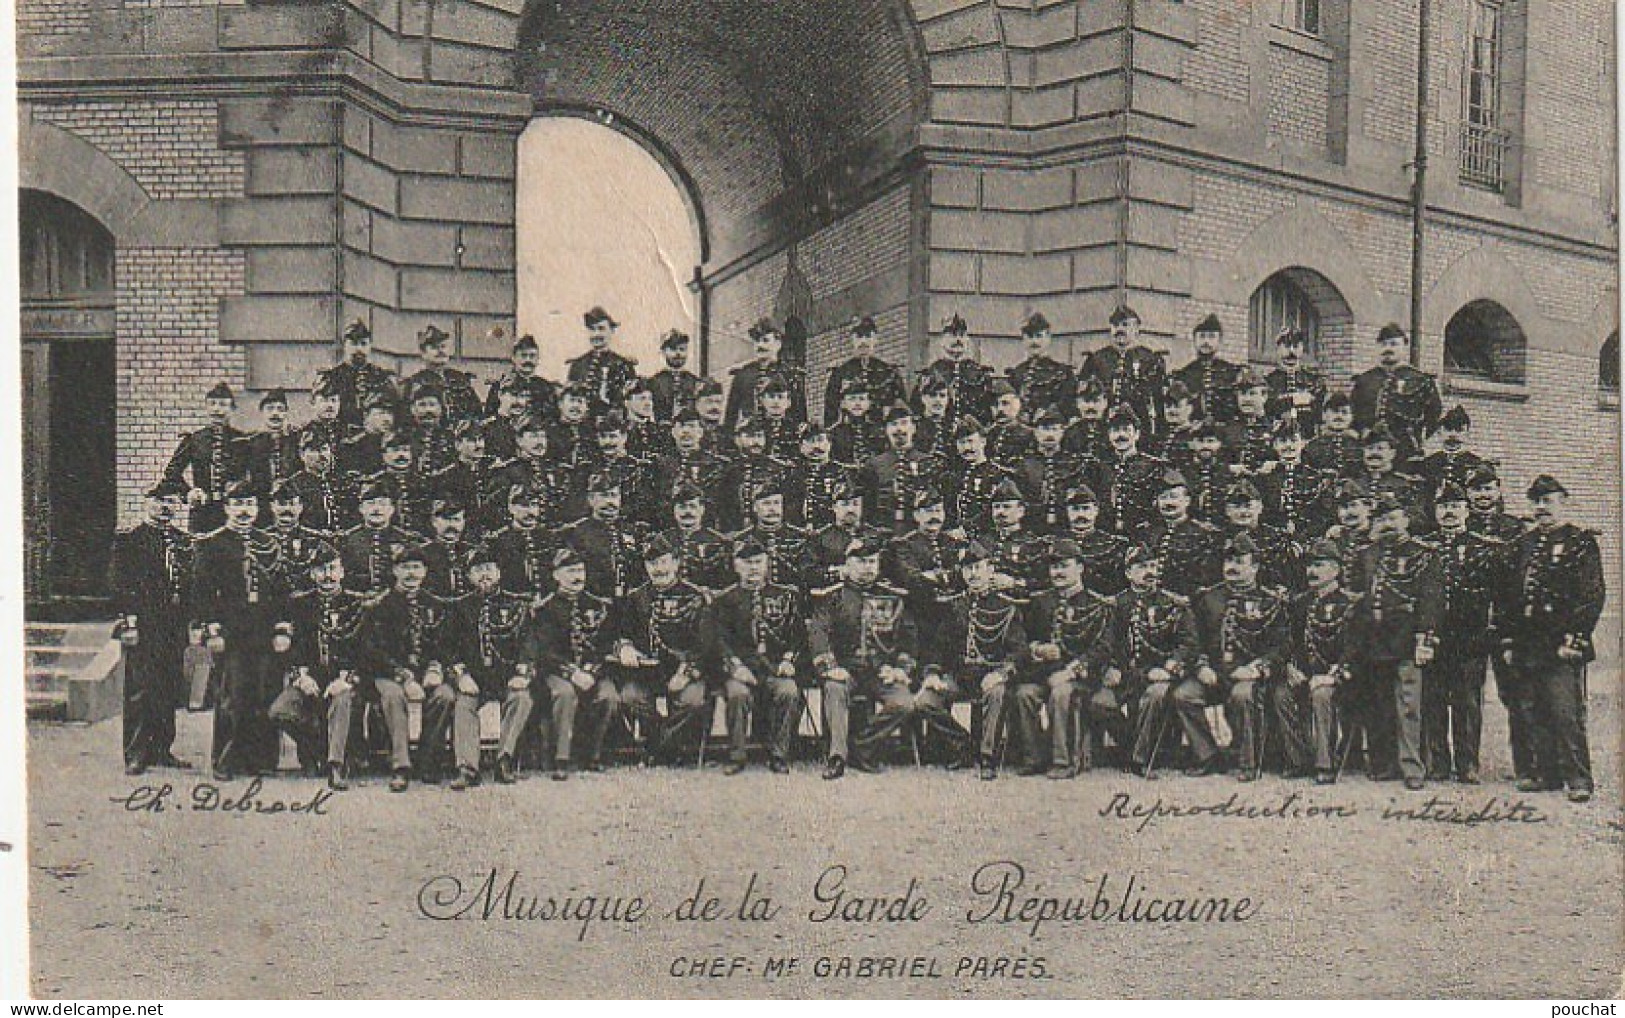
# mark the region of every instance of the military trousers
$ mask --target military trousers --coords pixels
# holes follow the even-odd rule
[[[1459,778],[1478,772],[1483,710],[1483,689],[1486,677],[1486,660],[1483,655],[1450,653],[1438,655],[1424,670],[1422,720],[1426,768],[1429,778],[1446,780],[1453,774]]]
[[[1041,669],[1036,681],[1024,681],[1015,688],[1011,725],[1030,765],[1040,767],[1046,760],[1052,766],[1076,769],[1084,691],[1074,677],[1056,665]],[[1049,727],[1048,738],[1044,739],[1040,711],[1047,711]]]
[[[1532,689],[1535,708],[1534,748],[1538,777],[1549,786],[1567,785],[1570,790],[1594,790],[1587,731],[1587,698],[1585,666],[1581,662],[1561,660],[1553,653],[1537,653],[1516,659]]]
[[[1492,657],[1491,663],[1497,694],[1507,713],[1510,749],[1515,779],[1537,778],[1535,738],[1537,728],[1535,696],[1532,683],[1520,667]]]
[[[231,774],[254,774],[275,770],[280,745],[277,732],[270,719],[270,707],[283,688],[281,663],[284,656],[228,643],[226,649],[216,657],[214,678],[216,694],[212,733],[211,758],[214,769]]]
[[[601,759],[609,725],[621,709],[621,699],[616,684],[607,677],[599,676],[590,688],[583,691],[562,675],[551,675],[544,680],[549,696],[549,711],[547,716],[550,723],[554,763],[567,764],[576,758],[575,726],[579,715],[585,721],[581,757],[587,765],[596,765]]]
[[[791,743],[805,708],[795,679],[772,674],[751,684],[730,677],[723,686],[731,760],[742,763],[747,759],[748,736],[759,697],[766,726],[765,739],[772,759],[788,761]]]
[[[1391,741],[1384,736],[1382,749],[1392,748],[1394,756],[1382,759],[1380,774],[1387,772],[1396,762],[1401,776],[1408,780],[1425,778],[1426,770],[1423,760],[1422,725],[1423,670],[1410,660],[1372,662],[1367,670],[1374,685],[1372,706],[1381,710],[1380,700],[1386,699],[1388,704],[1377,730],[1390,725]]]
[[[125,678],[123,698],[122,729],[125,764],[147,766],[158,765],[171,755],[176,734],[175,712],[183,700],[184,677],[183,660],[185,633],[183,628],[163,627],[143,622],[139,644],[124,651]]]
[[[279,732],[287,734],[295,744],[300,765],[305,768],[314,768],[326,761],[328,745],[332,740],[327,728],[328,712],[324,698],[320,693],[312,695],[290,684],[274,700],[269,710],[270,719]]]

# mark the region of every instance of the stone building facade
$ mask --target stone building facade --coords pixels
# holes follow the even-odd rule
[[[116,353],[117,511],[127,522],[180,431],[199,422],[203,389],[220,377],[246,389],[307,386],[345,319],[368,319],[385,355],[409,355],[415,330],[433,320],[453,334],[462,356],[495,371],[515,309],[515,141],[534,115],[589,116],[642,140],[688,193],[701,229],[704,360],[717,374],[746,355],[745,328],[764,312],[796,319],[817,393],[852,314],[875,314],[886,353],[915,367],[930,359],[941,319],[962,312],[990,363],[1013,363],[1023,315],[1044,310],[1073,363],[1104,340],[1108,310],[1126,299],[1178,366],[1192,322],[1216,311],[1235,359],[1268,354],[1267,338],[1285,320],[1312,328],[1320,361],[1342,380],[1369,363],[1377,327],[1407,319],[1410,245],[1407,203],[1415,102],[1416,5],[1398,0],[751,0],[345,0],[237,4],[193,0],[20,0],[19,17],[22,187],[76,204],[109,234],[116,271],[99,294],[36,293],[24,330],[36,351],[61,343],[62,308],[88,308]],[[1421,361],[1477,419],[1475,442],[1502,461],[1511,493],[1543,469],[1571,480],[1586,520],[1603,531],[1612,575],[1619,575],[1618,374],[1601,368],[1618,345],[1613,5],[1605,0],[1434,0],[1428,212]]]

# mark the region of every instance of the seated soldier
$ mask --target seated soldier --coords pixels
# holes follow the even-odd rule
[[[409,749],[407,700],[422,701],[427,690],[443,684],[445,676],[439,653],[445,613],[443,603],[423,588],[428,568],[421,548],[405,544],[393,555],[394,586],[368,612],[358,637],[358,668],[363,682],[371,682],[382,709],[383,724],[390,741],[391,792],[406,792],[412,767]],[[429,758],[420,760],[419,774],[429,781],[437,778],[444,746],[437,753],[426,739],[419,750]]]
[[[1349,620],[1358,599],[1341,586],[1343,552],[1335,542],[1324,538],[1310,548],[1307,559],[1308,590],[1298,597],[1293,615],[1291,639],[1285,681],[1274,685],[1274,713],[1283,736],[1283,748],[1290,774],[1306,774],[1312,767],[1317,785],[1335,783],[1339,763],[1335,758],[1340,720],[1340,689],[1352,673],[1352,663],[1359,650]]]
[[[998,767],[998,742],[1005,719],[1004,711],[1019,672],[1030,663],[1021,603],[997,588],[995,552],[975,540],[962,552],[961,567],[967,588],[943,599],[927,658],[926,682],[935,678],[979,701],[982,721],[977,757],[981,780],[995,780]],[[1025,762],[1020,773],[1027,775],[1041,772],[1040,746],[1029,742],[1020,747]]]
[[[552,776],[555,781],[566,780],[576,758],[574,732],[577,714],[584,699],[587,706],[587,725],[582,767],[591,772],[603,771],[602,756],[609,722],[618,713],[620,698],[616,684],[605,670],[612,637],[614,604],[588,590],[588,565],[573,548],[558,548],[552,557],[553,592],[536,609],[523,638],[522,659],[531,662],[549,694],[554,756]]]
[[[731,757],[724,774],[739,774],[746,765],[746,741],[754,699],[761,696],[768,736],[770,769],[775,773],[787,773],[790,744],[802,717],[803,703],[796,680],[806,636],[801,591],[794,586],[770,582],[768,550],[758,541],[744,540],[733,551],[733,565],[740,582],[719,594],[712,603],[725,676],[724,688]]]
[[[1162,561],[1152,546],[1140,545],[1127,551],[1125,569],[1129,587],[1118,599],[1115,630],[1111,642],[1116,651],[1115,666],[1121,671],[1122,699],[1130,702],[1138,690],[1134,744],[1130,765],[1149,779],[1155,778],[1155,763],[1172,716],[1172,690],[1183,680],[1196,653],[1196,632],[1188,599],[1164,589],[1160,583]]]
[[[343,588],[343,564],[337,551],[326,545],[308,570],[313,588],[294,595],[288,602],[287,616],[292,628],[290,661],[295,677],[269,708],[272,722],[295,741],[300,762],[308,773],[325,760],[329,787],[337,791],[346,790],[345,757],[353,717],[354,697],[358,682],[355,670],[355,642],[367,610],[363,597]]]

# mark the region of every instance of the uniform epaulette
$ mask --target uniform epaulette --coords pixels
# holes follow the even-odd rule
[[[731,366],[727,369],[727,373],[731,375],[736,374],[748,367],[759,362],[754,359],[749,360],[737,363]]]
[[[810,589],[809,593],[812,598],[821,598],[828,597],[841,591],[845,587],[845,583],[837,583],[832,585],[824,587]]]
[[[1164,592],[1170,600],[1183,607],[1188,607],[1191,603],[1192,597],[1169,590],[1164,589]]]
[[[197,539],[200,541],[215,537],[228,528],[223,524],[203,534],[199,535]]]
[[[907,591],[884,581],[876,581],[873,585],[873,589],[879,590],[886,594],[898,596],[907,596]]]

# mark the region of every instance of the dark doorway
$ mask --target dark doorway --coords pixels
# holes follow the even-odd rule
[[[102,341],[61,341],[52,344],[50,363],[50,411],[49,496],[52,513],[51,585],[55,596],[105,596],[111,544],[117,522],[116,445],[116,371],[114,343]]]

